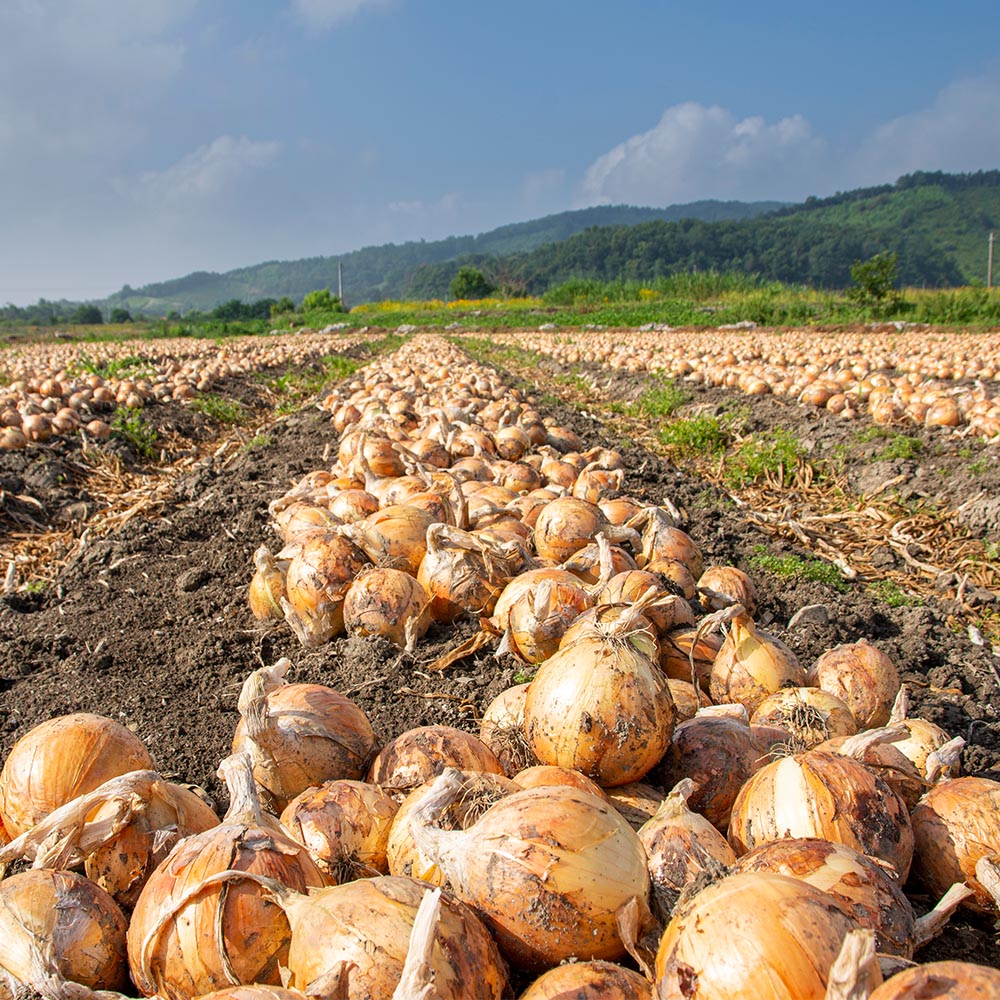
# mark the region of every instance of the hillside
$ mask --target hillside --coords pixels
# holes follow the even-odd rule
[[[227,300],[253,301],[259,298],[289,296],[298,301],[310,290],[326,287],[337,290],[337,260],[343,263],[346,301],[350,304],[404,296],[412,274],[422,267],[468,257],[496,257],[527,251],[565,239],[593,227],[630,226],[653,220],[668,222],[691,218],[709,221],[746,219],[781,208],[782,202],[728,202],[708,200],[661,209],[626,206],[604,206],[565,212],[522,223],[506,225],[479,235],[369,247],[338,256],[314,257],[291,261],[271,261],[223,273],[195,272],[183,277],[134,289],[127,286],[100,304],[107,309],[122,305],[133,311],[164,315],[171,311],[208,310]]]
[[[518,287],[535,294],[571,278],[646,281],[680,272],[712,269],[756,274],[763,278],[831,289],[849,287],[851,263],[885,250],[899,253],[899,278],[904,285],[938,288],[984,281],[988,232],[1000,228],[1000,170],[964,175],[921,173],[905,176],[892,185],[856,190],[787,207],[765,216],[739,221],[642,222],[636,225],[595,228],[532,251],[495,258],[476,256],[467,260],[488,272],[499,273]],[[453,274],[465,259],[420,267],[411,277],[406,294],[417,299],[445,295]]]

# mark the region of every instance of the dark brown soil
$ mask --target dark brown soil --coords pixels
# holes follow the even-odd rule
[[[321,466],[324,449],[337,443],[328,416],[310,407],[271,426],[268,444],[244,449],[236,459],[205,457],[176,484],[172,500],[153,519],[134,517],[120,531],[86,545],[64,569],[56,583],[33,595],[21,593],[0,600],[0,754],[36,723],[58,714],[84,710],[119,718],[141,737],[165,774],[202,785],[224,806],[226,796],[214,771],[227,753],[238,717],[235,701],[248,672],[283,655],[292,659],[291,680],[323,682],[350,696],[365,710],[382,742],[417,725],[439,722],[477,731],[476,719],[492,698],[513,682],[516,665],[482,653],[439,674],[423,669],[439,654],[475,629],[473,623],[430,633],[413,658],[382,641],[338,639],[315,651],[303,650],[285,626],[262,627],[249,614],[246,599],[254,549],[276,540],[268,525],[267,504],[303,474]],[[690,512],[689,531],[709,561],[747,568],[758,585],[762,619],[808,663],[830,646],[866,637],[894,659],[914,693],[915,710],[970,741],[963,760],[966,772],[1000,780],[1000,727],[995,708],[1000,690],[995,656],[945,625],[947,609],[931,600],[915,607],[890,608],[857,590],[839,591],[823,584],[778,578],[750,565],[756,549],[769,540],[705,482],[683,476],[663,459],[635,447],[627,447],[629,492],[655,501],[667,496]],[[48,524],[88,494],[71,444],[0,456],[2,488],[37,498],[32,516]],[[962,916],[918,957],[967,959],[1000,966],[990,921]],[[776,420],[819,443],[826,440],[822,418],[772,413],[754,404],[755,417]],[[557,407],[553,415],[576,428],[589,444],[618,444],[595,422],[571,407]],[[830,624],[786,627],[794,612],[811,603],[825,606]],[[861,455],[857,475],[872,463]],[[958,458],[934,457],[957,468]]]

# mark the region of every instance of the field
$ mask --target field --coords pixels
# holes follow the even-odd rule
[[[534,669],[488,646],[440,671],[434,661],[479,630],[475,618],[433,627],[410,654],[380,638],[338,637],[314,649],[304,648],[284,622],[260,623],[250,613],[246,600],[257,547],[281,548],[267,507],[306,474],[332,465],[341,437],[318,401],[400,347],[432,353],[450,345],[494,368],[553,424],[574,430],[586,447],[616,448],[625,457],[625,494],[643,502],[676,504],[706,563],[745,570],[758,590],[757,622],[790,646],[805,666],[836,645],[867,638],[893,660],[910,692],[913,712],[966,739],[962,772],[1000,781],[1000,427],[989,433],[1000,388],[1000,334],[918,331],[907,340],[896,328],[797,333],[786,331],[507,331],[485,335],[460,327],[432,335],[373,328],[199,345],[191,364],[212,367],[212,378],[195,379],[191,392],[156,391],[157,356],[180,352],[180,343],[138,340],[103,354],[95,344],[19,345],[0,352],[1,394],[13,391],[32,359],[65,379],[99,372],[109,386],[128,378],[136,395],[101,412],[109,432],[103,439],[74,428],[0,453],[0,574],[6,573],[0,619],[0,756],[36,723],[64,712],[91,711],[121,720],[144,741],[165,776],[200,785],[225,809],[226,792],[215,771],[232,742],[241,683],[252,670],[286,655],[292,662],[289,680],[326,683],[364,708],[381,744],[415,726],[442,723],[473,732],[490,700]],[[961,911],[917,959],[957,958],[1000,967],[992,919]],[[809,383],[830,381],[823,405],[806,403],[766,366],[779,349],[791,370],[821,359]],[[938,397],[953,400],[958,417],[940,425],[925,419]],[[888,419],[872,419],[880,388],[897,402]],[[919,911],[935,902],[920,884],[908,888]],[[870,373],[851,372],[865,359]]]

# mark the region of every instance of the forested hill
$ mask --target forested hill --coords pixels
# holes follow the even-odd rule
[[[907,286],[957,286],[985,280],[988,232],[1000,228],[1000,170],[969,174],[917,173],[901,177],[895,184],[851,191],[789,207],[744,221],[650,221],[631,226],[594,227],[564,240],[503,258],[476,256],[424,267],[412,274],[405,297],[423,298],[444,296],[458,265],[470,262],[528,292],[537,293],[570,278],[645,281],[679,272],[710,269],[754,273],[766,278],[832,289],[849,286],[851,264],[886,250],[899,253],[899,279]]]
[[[561,241],[592,227],[630,226],[654,220],[667,222],[690,218],[708,221],[746,219],[779,209],[783,202],[744,202],[707,200],[660,209],[625,206],[603,206],[561,213],[522,223],[510,224],[479,235],[369,247],[338,256],[314,257],[291,261],[272,261],[223,273],[195,272],[184,277],[133,289],[127,286],[101,303],[108,308],[123,306],[133,311],[164,315],[171,311],[208,310],[233,298],[247,302],[263,298],[288,296],[299,302],[308,291],[328,286],[336,292],[338,260],[343,266],[347,304],[404,296],[414,273],[423,266],[445,263],[461,257],[500,257]]]

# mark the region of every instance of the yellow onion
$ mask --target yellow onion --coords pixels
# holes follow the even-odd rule
[[[655,814],[662,804],[666,794],[663,789],[645,782],[634,782],[629,784],[609,789],[606,793],[607,797],[634,829],[638,830]]]
[[[742,786],[761,763],[761,750],[750,728],[745,722],[729,717],[699,713],[694,718],[678,725],[673,740],[656,772],[665,787],[673,787],[685,777],[691,777],[695,786],[688,800],[689,807],[705,816],[713,825],[722,830],[727,829],[733,804]]]
[[[335,882],[347,881],[353,878],[388,873],[386,850],[390,827],[398,809],[396,802],[378,786],[347,779],[329,781],[301,793],[289,802],[280,817],[282,825],[295,840],[306,847],[317,864]]]
[[[793,651],[779,640],[757,627],[749,616],[744,613],[735,615],[731,623],[731,629],[713,663],[710,678],[709,688],[712,699],[717,703],[737,702],[744,705],[749,713],[753,713],[764,699],[784,687],[801,687],[805,682],[805,673]]]
[[[359,571],[368,563],[368,559],[359,548],[338,532],[319,532],[305,537],[290,561],[285,578],[286,599],[281,602],[287,620],[304,646],[315,646],[324,643],[343,630],[343,599],[347,589]]]
[[[543,567],[525,571],[512,578],[503,589],[495,605],[492,623],[501,633],[509,628],[509,615],[511,607],[526,592],[534,593],[543,581],[548,580],[558,586],[582,587],[581,581],[569,572],[555,567]]]
[[[39,724],[22,736],[10,751],[0,772],[0,817],[9,835],[16,836],[31,828],[55,809],[80,795],[93,790],[109,779],[131,771],[155,769],[152,758],[140,740],[130,730],[111,719],[88,713],[77,713],[55,717]]]
[[[538,664],[556,652],[567,629],[585,611],[593,605],[593,598],[581,586],[545,579],[534,590],[525,590],[509,609],[508,618],[510,634],[508,648],[527,663]]]
[[[696,688],[688,681],[668,677],[667,682],[675,707],[678,726],[682,722],[695,717],[700,708],[710,705],[711,701],[707,694]]]
[[[895,740],[892,746],[912,762],[918,773],[927,780],[933,782],[943,777],[954,778],[961,774],[961,750],[964,746],[964,740],[959,746],[944,729],[925,719],[907,717],[908,697],[905,685],[902,685],[888,722],[893,726],[903,726],[907,734],[904,738]]]
[[[807,672],[806,684],[821,688],[837,696],[848,705],[856,719],[859,731],[886,725],[900,686],[899,676],[894,665],[888,656],[862,639],[856,643],[841,645],[822,654]]]
[[[656,812],[637,832],[646,854],[651,882],[655,910],[662,920],[668,920],[682,891],[703,873],[718,879],[735,860],[735,855],[725,838],[704,816],[689,809],[687,802],[694,788],[692,779],[684,779],[665,797]]]
[[[411,653],[417,642],[426,632],[430,621],[429,597],[414,577],[400,570],[382,567],[370,567],[359,574],[346,592],[343,609],[345,628],[349,636],[381,635],[399,647]]]
[[[495,754],[503,769],[504,774],[511,777],[524,768],[534,765],[537,761],[524,735],[524,704],[529,684],[523,683],[506,689],[494,698],[484,711],[480,724],[480,739]]]
[[[854,917],[860,926],[875,931],[878,953],[911,958],[915,949],[921,947],[940,931],[956,906],[969,891],[961,887],[946,906],[937,908],[918,920],[895,874],[891,869],[847,845],[816,838],[788,838],[758,847],[740,857],[735,870],[742,873],[769,872],[800,879],[836,897]]]
[[[611,470],[603,468],[597,463],[591,463],[584,467],[578,475],[573,487],[573,496],[596,504],[605,497],[618,493],[622,487],[625,474],[622,468]]]
[[[331,513],[327,507],[304,498],[299,498],[292,501],[275,514],[275,520],[278,531],[285,543],[289,543],[311,532],[332,530],[342,525],[340,519]]]
[[[564,786],[580,789],[610,802],[608,795],[601,787],[577,770],[560,766],[538,764],[523,769],[513,776],[514,781],[521,789],[557,786]]]
[[[981,913],[995,913],[998,904],[977,876],[976,867],[981,858],[1000,855],[1000,782],[984,778],[968,776],[942,781],[931,788],[913,809],[912,820],[915,844],[914,871],[922,883],[936,895],[941,895],[953,882],[966,882],[975,892],[965,905]]]
[[[603,585],[610,575],[636,570],[635,561],[624,549],[617,545],[600,545],[605,535],[599,534],[596,541],[587,544],[564,562],[561,567],[576,576],[586,584],[593,586],[598,584]]]
[[[634,831],[612,806],[587,792],[561,786],[526,789],[503,798],[465,831],[444,831],[437,826],[438,817],[463,793],[463,781],[451,768],[437,777],[434,788],[412,815],[410,825],[416,845],[442,869],[457,895],[479,911],[505,954],[520,967],[533,970],[552,966],[570,957],[616,959],[625,952],[615,917],[620,908],[635,898],[644,908],[650,891],[643,850]]]
[[[749,576],[739,569],[729,566],[711,566],[706,568],[697,581],[697,588],[701,596],[702,604],[709,610],[719,610],[733,603],[742,605],[749,615],[753,615],[756,605],[756,590]]]
[[[643,505],[638,501],[625,496],[601,499],[596,502],[610,523],[621,526],[643,509]]]
[[[181,840],[149,878],[138,899],[128,931],[128,957],[134,983],[147,996],[157,994],[170,1000],[183,1000],[234,985],[253,983],[279,984],[279,966],[286,964],[290,933],[287,919],[258,885],[241,877],[246,872],[268,876],[302,891],[327,884],[325,878],[304,847],[287,836],[277,819],[262,812],[258,803],[249,756],[228,757],[219,768],[229,787],[232,804],[221,825]]]
[[[751,723],[756,726],[772,726],[786,731],[789,735],[788,746],[794,752],[811,749],[833,737],[853,735],[857,729],[854,717],[847,706],[838,698],[819,688],[801,687],[786,687],[763,699],[752,714]]]
[[[306,994],[296,990],[287,989],[283,987],[252,984],[232,987],[214,992],[203,997],[199,1000],[306,1000]]]
[[[284,614],[281,602],[285,595],[284,575],[271,552],[264,545],[255,552],[254,561],[256,570],[249,587],[248,601],[252,613],[257,620],[265,621],[282,618]]]
[[[696,597],[697,591],[695,579],[686,564],[677,559],[663,556],[656,556],[645,563],[644,567],[645,571],[655,574],[677,593],[683,596],[685,600],[690,601]]]
[[[909,871],[914,849],[914,836],[905,802],[886,784],[856,759],[813,749],[766,764],[746,781],[733,806],[728,838],[738,856],[756,846],[789,837],[815,837],[841,843],[891,864],[903,882]]]
[[[525,734],[539,762],[577,769],[603,786],[623,785],[641,778],[660,760],[670,742],[674,726],[674,709],[665,677],[651,657],[657,654],[648,634],[636,623],[641,611],[636,605],[634,616],[626,615],[609,624],[596,623],[571,645],[564,646],[541,665],[529,688],[525,704]]]
[[[405,505],[389,505],[364,519],[343,527],[340,532],[353,542],[377,565],[403,570],[415,576],[427,549],[427,531],[434,522],[431,514],[418,508]]]
[[[638,542],[638,537],[632,529],[625,527],[616,527],[610,523],[596,504],[572,497],[562,497],[552,501],[543,508],[536,521],[534,531],[535,548],[539,557],[564,562],[595,539],[600,532],[610,542]]]
[[[686,599],[669,591],[664,584],[662,578],[646,570],[635,569],[617,573],[611,577],[599,594],[597,600],[599,604],[632,603],[652,590],[659,598],[645,606],[644,613],[661,636],[672,629],[695,625],[694,612]]]
[[[123,991],[129,987],[125,942],[127,923],[125,916],[109,894],[85,877],[74,872],[40,868],[25,871],[0,881],[0,971],[4,970],[19,984],[45,996],[73,996],[72,983],[93,990]]]
[[[496,755],[480,740],[466,732],[445,725],[431,725],[408,730],[385,745],[371,763],[367,778],[369,782],[380,786],[394,794],[408,792],[417,786],[430,781],[449,766],[463,770],[504,774]]]
[[[492,614],[498,598],[513,574],[512,562],[519,557],[517,545],[494,546],[467,532],[441,524],[435,524],[427,531],[425,555],[416,574],[418,581],[430,598],[431,616],[439,623],[450,623],[465,614],[488,616]]]
[[[857,924],[830,895],[802,881],[775,874],[730,875],[698,893],[677,908],[660,941],[656,959],[657,995],[664,1000],[674,997],[739,1000],[824,1000],[830,971],[845,937]]]
[[[699,687],[704,691],[708,691],[713,662],[724,642],[720,637],[709,634],[699,634],[697,629],[689,627],[673,628],[662,638],[660,660],[660,665],[667,677],[693,682],[691,660],[693,655],[695,676]]]
[[[386,848],[388,872],[393,875],[414,877],[436,886],[444,886],[447,878],[433,860],[422,854],[413,839],[410,827],[410,816],[433,789],[433,782],[428,782],[412,790],[401,803],[389,831]],[[464,787],[463,795],[440,814],[436,823],[444,830],[463,830],[475,823],[490,807],[502,798],[520,790],[521,786],[505,776],[486,772],[459,771]]]
[[[843,736],[830,738],[816,745],[814,749],[853,756],[875,773],[901,797],[911,811],[928,787],[928,783],[921,776],[911,761],[896,748],[893,742],[902,728],[890,727],[882,729],[869,730],[854,736]],[[882,739],[875,738],[878,733],[884,734]]]
[[[653,595],[648,595],[646,599],[640,598],[634,603],[600,604],[589,608],[578,615],[566,630],[559,643],[559,648],[567,648],[581,639],[593,635],[596,628],[603,633],[625,627],[631,633],[633,644],[642,649],[655,663],[658,659],[660,648],[658,633],[645,614]]]
[[[869,995],[868,1000],[990,1000],[1000,995],[1000,970],[969,962],[947,960],[934,962],[903,970],[886,980]]]
[[[355,523],[375,513],[380,508],[377,499],[366,491],[359,489],[346,489],[340,491],[330,499],[329,506],[330,512],[343,523]]]
[[[662,507],[647,507],[629,521],[628,526],[641,532],[641,542],[637,554],[637,562],[641,569],[648,563],[659,557],[674,559],[684,564],[696,581],[705,569],[701,551],[687,533],[676,527],[677,519],[674,513]]]
[[[233,753],[245,751],[251,756],[256,782],[276,813],[284,809],[290,800],[311,786],[329,780],[362,778],[375,745],[375,736],[365,713],[348,698],[325,686],[313,684],[290,684],[283,678],[291,662],[283,657],[273,665],[253,671],[244,683],[238,703],[241,716],[233,738]]]
[[[559,966],[544,973],[537,979],[520,995],[519,1000],[653,1000],[652,985],[639,974],[614,963],[603,961],[575,962]]]

